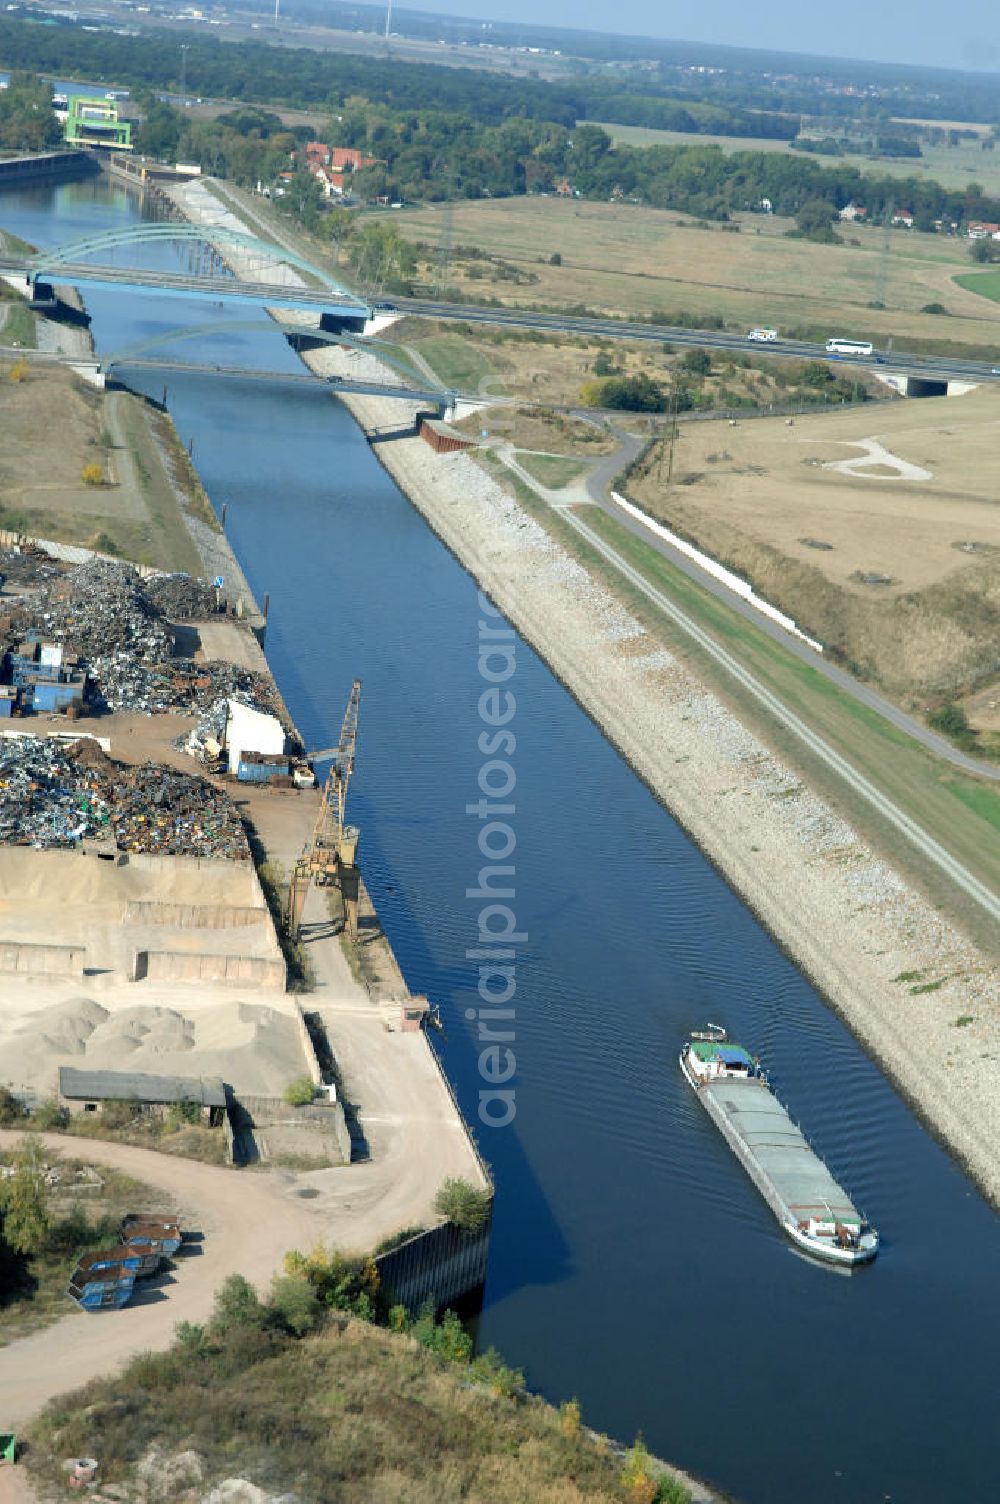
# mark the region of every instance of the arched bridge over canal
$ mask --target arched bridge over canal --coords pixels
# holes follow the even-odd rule
[[[195,226],[172,221],[164,223],[141,223],[72,241],[32,254],[6,254],[0,257],[0,273],[10,278],[23,277],[34,307],[44,310],[57,302],[52,284],[86,285],[216,301],[234,299],[267,307],[317,311],[329,326],[361,330],[372,315],[370,306],[330,274],[294,252],[246,232],[215,225]],[[181,267],[175,270],[120,264],[116,257],[131,248],[168,243],[181,248]],[[229,262],[240,269],[231,272]]]

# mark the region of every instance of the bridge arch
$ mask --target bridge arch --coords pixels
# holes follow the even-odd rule
[[[343,297],[354,295],[330,274],[287,248],[246,232],[216,225],[192,225],[170,222],[166,223],[141,223],[70,241],[38,253],[30,259],[31,275],[35,277],[54,273],[62,267],[129,245],[170,241],[185,243],[207,243],[215,248],[221,245],[235,246],[259,255],[262,259],[289,264]]]
[[[107,373],[114,365],[125,365],[165,345],[191,339],[223,336],[231,332],[258,332],[268,325],[259,320],[236,320],[187,326],[161,332],[124,346],[101,357],[99,369]],[[324,330],[316,325],[297,325],[274,320],[271,326],[292,343],[298,338],[318,344],[346,345],[359,350],[377,350],[378,359],[391,367],[399,374],[412,381],[414,372],[398,355],[394,347],[372,337]],[[441,386],[440,392],[442,399],[454,400],[455,393]],[[429,382],[428,389],[434,389]]]

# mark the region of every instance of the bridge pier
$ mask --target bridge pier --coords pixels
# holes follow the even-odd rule
[[[337,334],[341,333],[364,334],[367,321],[364,317],[352,317],[338,313],[323,311],[320,316],[319,329],[324,332]]]
[[[100,390],[105,389],[107,380],[106,372],[102,369],[99,360],[92,361],[84,360],[66,362],[71,370],[89,384]]]
[[[880,371],[875,373],[880,381],[905,397],[918,398],[962,395],[976,388],[979,382],[942,377],[919,376],[906,373]]]

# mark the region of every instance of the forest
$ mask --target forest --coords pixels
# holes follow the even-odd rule
[[[739,151],[729,155],[713,145],[614,146],[605,130],[586,123],[571,130],[556,122],[514,116],[496,124],[473,121],[461,113],[434,109],[394,109],[385,103],[353,101],[316,126],[321,139],[332,145],[357,147],[377,159],[377,165],[354,175],[354,200],[431,201],[573,191],[583,198],[622,198],[722,222],[739,213],[762,211],[766,199],[774,213],[794,217],[806,204],[826,204],[830,219],[851,201],[865,205],[869,221],[878,221],[890,206],[905,204],[913,211],[916,229],[933,230],[938,220],[948,227],[975,219],[1000,221],[1000,205],[974,184],[955,191],[923,178],[881,177],[829,158],[762,151]],[[247,185],[271,181],[290,166],[292,150],[313,132],[303,126],[290,132],[274,112],[244,107],[211,121],[197,120],[147,95],[138,145],[151,155],[197,161],[207,170]],[[320,210],[319,191],[309,179],[291,189],[302,209]]]
[[[620,198],[723,222],[737,213],[768,211],[794,217],[806,203],[826,203],[832,216],[851,201],[864,203],[870,223],[891,205],[907,205],[919,230],[965,223],[972,219],[1000,220],[1000,206],[973,183],[958,191],[923,178],[879,177],[827,156],[746,150],[727,155],[716,146],[698,143],[648,146],[614,145],[606,131],[581,119],[628,113],[678,119],[676,101],[622,89],[621,80],[583,79],[564,84],[303,48],[277,48],[262,42],[229,43],[184,32],[188,93],[243,103],[216,123],[197,120],[157,98],[159,91],[176,91],[181,60],[178,32],[153,31],[136,36],[64,26],[43,28],[0,18],[0,56],[16,66],[130,85],[145,115],[137,143],[149,155],[197,160],[206,169],[245,184],[270,181],[291,165],[291,154],[310,129],[287,130],[266,104],[315,109],[318,134],[331,145],[360,147],[377,161],[353,180],[355,202],[440,200],[559,192],[597,199]],[[7,92],[0,127],[24,142],[32,138],[36,114],[51,138],[51,116],[35,111],[23,80]],[[682,112],[701,130],[721,128],[715,110],[697,100]],[[769,123],[764,115],[747,116],[741,104],[728,119],[732,129],[764,134]],[[319,212],[318,191],[309,179],[296,183],[291,195],[305,213]],[[772,130],[787,129],[787,121],[774,120]]]
[[[37,152],[59,142],[62,133],[52,111],[50,89],[31,73],[14,73],[7,88],[0,90],[0,150],[15,152]]]
[[[620,80],[585,79],[555,84],[533,78],[511,79],[488,71],[406,62],[300,47],[279,48],[262,41],[223,42],[219,38],[184,32],[187,91],[197,96],[309,107],[337,108],[356,96],[384,102],[399,110],[433,107],[490,125],[511,117],[546,120],[572,127],[578,119],[612,120],[703,133],[787,137],[796,135],[799,123],[738,106],[704,105],[625,91]],[[132,35],[65,24],[42,28],[15,18],[0,18],[0,56],[7,66],[175,91],[180,86],[181,54],[179,33],[162,31]]]

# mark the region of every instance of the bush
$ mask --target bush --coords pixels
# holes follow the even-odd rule
[[[168,1110],[165,1121],[165,1127],[168,1132],[175,1132],[185,1127],[200,1124],[202,1119],[202,1109],[198,1103],[188,1100],[182,1100],[172,1104]]]
[[[561,1404],[559,1408],[560,1426],[564,1435],[572,1440],[580,1434],[582,1422],[582,1414],[579,1402],[574,1398]]]
[[[468,1234],[479,1232],[486,1226],[490,1216],[491,1198],[488,1192],[480,1190],[461,1178],[447,1178],[436,1193],[434,1209],[451,1224]]]
[[[0,1127],[9,1127],[15,1124],[26,1116],[26,1110],[20,1100],[5,1086],[0,1086]]]
[[[562,266],[562,258],[560,253],[556,252],[549,257],[549,265],[554,266]]]
[[[107,532],[102,530],[92,537],[90,546],[97,552],[117,557],[121,557],[121,550],[117,543]]]
[[[940,302],[932,302],[923,305],[920,311],[927,314],[938,315],[946,315],[948,312],[947,308]]]
[[[316,1291],[306,1278],[298,1275],[275,1276],[272,1285],[269,1306],[272,1316],[281,1328],[296,1336],[301,1336],[312,1330],[318,1323],[321,1312],[321,1305]]]
[[[433,1302],[429,1301],[422,1309],[411,1330],[412,1334],[420,1344],[447,1362],[470,1363],[473,1351],[473,1339],[465,1329],[455,1312],[447,1309],[439,1322],[435,1320]]]
[[[0,1183],[0,1206],[3,1216],[3,1239],[17,1254],[34,1254],[45,1247],[51,1226],[45,1170],[44,1152],[39,1138],[28,1134],[14,1157],[12,1177]]]
[[[821,243],[835,243],[840,238],[835,235],[832,227],[835,211],[832,204],[825,199],[813,198],[802,204],[796,217],[797,231],[800,236]]]
[[[964,709],[952,701],[928,713],[927,722],[934,729],[952,738],[963,739],[971,736],[972,732]]]
[[[516,1400],[522,1398],[526,1389],[523,1371],[511,1368],[504,1364],[496,1350],[491,1347],[485,1352],[472,1360],[471,1371],[474,1378],[487,1387],[494,1393],[508,1399]]]
[[[285,1103],[291,1106],[303,1106],[311,1104],[315,1098],[315,1089],[312,1080],[307,1077],[300,1077],[290,1082],[284,1090],[283,1097]]]
[[[10,370],[9,375],[9,380],[14,383],[21,383],[25,381],[29,373],[29,366],[27,361],[23,359],[19,359]]]
[[[32,1122],[34,1127],[41,1131],[59,1131],[68,1127],[70,1115],[68,1109],[60,1105],[56,1097],[51,1097],[32,1112]]]
[[[581,397],[586,405],[626,411],[659,412],[664,410],[664,393],[662,388],[645,373],[632,376],[620,376],[601,381],[588,383],[581,389]]]
[[[122,1100],[116,1099],[106,1099],[101,1101],[101,1120],[104,1127],[114,1130],[130,1128],[140,1122],[146,1114],[143,1105],[135,1099]]]
[[[86,1245],[95,1232],[90,1223],[85,1212],[79,1203],[75,1203],[67,1215],[51,1225],[46,1236],[45,1245],[47,1251],[54,1252],[75,1253]]]
[[[996,246],[988,239],[976,239],[969,246],[971,259],[978,264],[992,263],[996,258]]]
[[[105,484],[105,476],[102,466],[95,462],[90,462],[83,467],[81,474],[81,479],[86,486],[97,487]]]
[[[365,1320],[374,1320],[379,1303],[380,1281],[378,1271],[372,1258],[348,1257],[336,1250],[328,1252],[320,1244],[307,1256],[292,1250],[285,1256],[284,1264],[286,1275],[308,1282],[322,1305],[349,1312]]]
[[[657,1504],[691,1504],[691,1495],[689,1490],[677,1477],[663,1477],[658,1481]]]
[[[680,368],[689,373],[699,376],[706,376],[710,374],[712,369],[711,357],[705,349],[695,348],[686,351],[679,362]]]
[[[227,1278],[217,1293],[210,1328],[212,1335],[223,1337],[238,1328],[262,1329],[266,1323],[267,1313],[252,1285],[241,1275],[233,1274]]]

